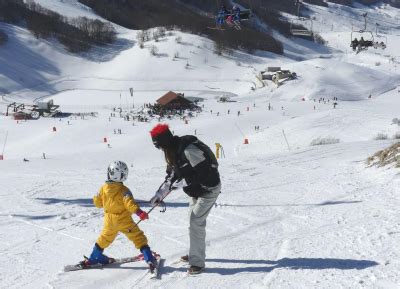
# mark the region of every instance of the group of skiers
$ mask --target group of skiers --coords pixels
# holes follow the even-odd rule
[[[238,5],[234,5],[232,9],[233,10],[227,10],[226,6],[222,5],[217,15],[216,22],[218,28],[221,28],[224,23],[227,23],[228,25],[233,26],[239,29],[240,29],[240,23],[241,17],[240,15],[241,11]]]
[[[188,274],[198,274],[205,268],[206,234],[205,228],[207,217],[221,191],[221,184],[217,161],[210,148],[194,136],[189,135],[180,137],[172,134],[167,124],[158,124],[150,132],[154,146],[164,152],[166,163],[166,176],[164,181],[150,200],[152,207],[159,205],[172,190],[182,189],[190,197],[189,212],[189,251],[187,255],[181,257],[181,261],[189,263]],[[81,262],[81,266],[90,266],[96,264],[108,264],[114,262],[113,258],[104,255],[104,249],[111,245],[120,231],[142,252],[144,261],[149,265],[149,269],[152,273],[157,267],[157,261],[149,246],[148,239],[133,220],[131,215],[135,214],[143,221],[149,218],[148,213],[142,210],[135,200],[130,189],[122,183],[128,178],[128,166],[123,161],[115,161],[108,166],[107,179],[100,189],[98,194],[94,196],[93,201],[96,207],[104,209],[104,224],[103,229],[94,246],[90,256]]]
[[[359,41],[357,38],[353,38],[355,39],[351,41],[351,46],[353,50],[354,51],[361,52],[359,51],[364,50],[368,48],[368,47],[372,47],[376,48],[381,47],[379,48],[385,49],[386,47],[385,43],[383,41],[381,42],[375,42],[371,40],[364,40],[364,39],[362,36]]]

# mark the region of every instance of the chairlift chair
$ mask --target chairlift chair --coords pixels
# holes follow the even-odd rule
[[[357,31],[352,29],[351,36],[351,40],[350,47],[351,47],[358,53],[363,50],[367,50],[369,48],[367,47],[372,47],[376,48],[379,46],[374,42],[374,37],[372,31],[368,30],[367,29],[367,13],[363,13],[365,14],[360,15],[364,17],[364,28]],[[358,40],[362,37],[364,41],[363,43],[358,43],[356,46],[355,40],[360,41]],[[358,36],[360,38],[357,38],[357,34]]]
[[[291,34],[294,36],[307,36],[312,37],[313,35],[313,23],[311,18],[301,17],[300,14],[300,8],[303,3],[303,0],[299,0],[294,3],[297,7],[297,19],[295,19],[291,20],[290,29]]]
[[[290,27],[290,31],[293,36],[307,36],[312,37],[313,35],[313,23],[311,18],[308,18],[300,17],[297,19],[292,19]],[[304,28],[298,28],[300,27],[306,27]]]
[[[351,40],[350,47],[352,47],[354,51],[357,47],[357,53],[358,53],[362,50],[367,50],[369,46],[370,47],[375,47],[374,45],[375,43],[373,33],[370,31],[361,30],[357,31],[352,31],[351,34]],[[357,38],[357,42],[358,40],[359,42],[362,37],[364,41],[364,43],[363,45],[359,44],[358,43],[356,47],[354,47],[354,42]]]

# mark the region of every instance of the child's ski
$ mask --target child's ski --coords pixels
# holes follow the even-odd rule
[[[142,261],[144,260],[143,254],[139,254],[139,255],[131,257],[119,258],[113,259],[115,258],[110,258],[110,263],[106,264],[99,264],[101,263],[89,265],[91,264],[86,264],[84,260],[79,263],[74,265],[68,265],[64,267],[64,272],[76,271],[81,270],[100,268],[102,268],[106,267],[110,265],[115,265],[133,262]],[[160,255],[154,252],[153,253],[153,254],[157,261],[157,277],[158,275],[158,264],[161,259]]]
[[[161,259],[161,256],[157,254],[155,257],[157,262],[156,266],[152,267],[151,266],[149,270],[150,278],[151,279],[160,279],[161,274],[161,270],[164,262],[164,259]]]
[[[77,264],[73,265],[68,265],[64,267],[64,272],[66,272],[82,270],[106,267],[113,264],[121,264],[128,263],[132,262],[143,261],[143,254],[139,254],[139,255],[133,257],[117,258],[118,259],[110,258],[111,263],[105,264],[99,264],[101,263],[89,265],[91,264],[85,264],[85,260]]]

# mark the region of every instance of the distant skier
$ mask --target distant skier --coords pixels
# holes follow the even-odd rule
[[[361,37],[358,44],[357,49],[357,53],[361,51],[362,50],[367,49],[368,45],[367,41],[365,41],[363,37]]]
[[[128,168],[125,162],[119,161],[114,161],[108,166],[107,175],[107,181],[100,189],[98,194],[94,196],[93,201],[96,207],[104,209],[104,226],[101,234],[96,242],[90,257],[83,261],[83,265],[104,264],[112,263],[115,260],[103,254],[104,249],[111,245],[119,232],[122,232],[128,239],[134,243],[135,247],[142,252],[145,262],[149,265],[149,269],[153,272],[157,264],[152,252],[148,245],[148,241],[145,235],[133,221],[131,216],[133,212],[142,220],[148,219],[148,214],[140,209],[139,205],[135,201],[130,190],[122,183],[128,178]]]
[[[241,18],[240,15],[241,11],[238,5],[234,5],[232,9],[233,18],[233,22],[235,26],[236,27],[240,29],[240,22]]]
[[[217,22],[216,25],[217,23],[217,28],[221,28],[222,24],[226,23],[225,22],[226,15],[230,13],[228,11],[225,6],[226,5],[222,5],[218,13],[216,21]]]
[[[210,148],[194,136],[188,135],[180,137],[173,135],[166,124],[158,124],[150,132],[153,142],[156,148],[163,150],[167,164],[167,175],[164,182],[150,201],[154,205],[160,202],[171,190],[175,189],[182,188],[185,193],[191,197],[189,209],[189,235],[190,239],[189,254],[181,257],[181,261],[189,262],[188,274],[196,274],[201,273],[205,266],[206,248],[206,220],[221,191],[221,185],[217,160]]]
[[[229,14],[227,18],[226,16],[226,22],[229,26],[233,26],[234,24],[234,17],[231,13],[230,16]]]
[[[355,38],[352,42],[351,44],[353,51],[357,51],[356,50],[358,46],[359,42],[357,38]]]
[[[236,21],[240,22],[240,13],[241,11],[238,5],[234,5],[232,9],[232,13],[234,17],[234,21]]]

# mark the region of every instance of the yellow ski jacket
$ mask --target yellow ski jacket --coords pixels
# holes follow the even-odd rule
[[[130,215],[137,212],[139,208],[138,204],[135,201],[129,189],[123,183],[115,182],[106,182],[100,189],[98,195],[94,196],[93,201],[97,208],[104,208],[104,212],[107,214],[123,215]]]
[[[139,208],[138,204],[135,201],[129,189],[121,183],[117,182],[106,182],[100,189],[99,193],[93,199],[95,206],[99,208],[103,208],[105,213],[104,218],[104,225],[101,233],[96,242],[103,249],[107,248],[114,240],[119,232],[123,233],[134,243],[135,247],[139,249],[148,244],[148,240],[144,234],[134,222],[131,215],[137,212]]]

